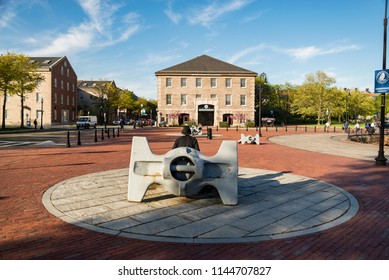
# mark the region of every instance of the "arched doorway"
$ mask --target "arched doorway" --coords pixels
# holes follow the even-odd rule
[[[206,104],[202,104],[198,106],[198,123],[207,126],[213,126],[214,122],[214,105]]]
[[[233,123],[233,114],[227,113],[229,114],[223,114],[223,122],[227,122],[229,124],[227,125],[232,125]]]
[[[185,113],[181,113],[178,118],[178,123],[179,125],[183,125],[184,123],[189,121],[189,114]]]

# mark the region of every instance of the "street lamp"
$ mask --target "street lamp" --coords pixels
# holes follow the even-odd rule
[[[43,98],[42,96],[41,101],[41,122],[40,129],[43,129],[43,101],[44,103]]]
[[[381,102],[380,127],[379,148],[378,155],[375,159],[376,165],[384,166],[385,165],[387,160],[384,155],[384,141],[385,119],[385,94],[387,93],[381,93]],[[386,71],[386,60],[387,38],[387,12],[388,0],[386,0],[385,6],[384,27],[383,53],[383,64],[382,69]]]
[[[259,92],[259,98],[258,109],[258,126],[259,134],[260,138],[262,136],[261,131],[261,111],[262,99],[263,85],[267,84],[267,78],[265,73],[261,73],[259,79],[260,77],[260,82],[259,87],[260,85]]]
[[[106,133],[107,130],[107,101],[108,97],[107,94],[105,94],[103,95],[104,105],[104,129]]]
[[[348,124],[348,98],[350,95],[350,89],[346,88],[343,89],[346,91],[346,121]]]

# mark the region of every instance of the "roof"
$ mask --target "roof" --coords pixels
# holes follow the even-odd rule
[[[112,84],[116,87],[115,81],[104,81],[100,80],[96,81],[90,80],[78,80],[77,83],[78,85],[76,86],[81,87],[95,87],[99,84],[103,84],[101,85],[108,84]]]
[[[242,75],[257,76],[257,73],[234,65],[214,58],[206,55],[202,55],[187,61],[165,69],[156,72],[155,74],[156,76],[165,75],[171,75],[194,74],[221,74]]]
[[[33,61],[39,63],[40,68],[43,69],[49,69],[62,59],[64,57],[30,57],[31,61]]]

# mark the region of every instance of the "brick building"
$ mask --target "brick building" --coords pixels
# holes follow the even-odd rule
[[[25,125],[33,122],[35,118],[40,126],[43,119],[43,126],[48,125],[75,124],[77,116],[76,114],[77,102],[76,93],[77,95],[77,76],[66,56],[62,57],[30,57],[31,60],[39,63],[39,68],[37,72],[43,75],[45,79],[39,83],[38,87],[32,93],[27,93],[24,103],[24,117]],[[20,125],[20,115],[21,109],[20,97],[16,95],[7,96],[6,117],[6,125]],[[0,102],[3,102],[1,95]]]
[[[204,125],[219,125],[220,122],[228,122],[233,125],[237,125],[249,121],[254,121],[255,111],[255,79],[257,73],[225,62],[206,55],[202,55],[190,60],[156,72],[157,81],[158,103],[158,122],[164,121],[170,124],[182,124],[186,121],[192,121]]]

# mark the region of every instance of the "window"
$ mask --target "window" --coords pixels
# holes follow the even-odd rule
[[[61,66],[61,75],[65,74],[64,73],[64,68],[65,67]]]
[[[67,61],[64,61],[64,66],[67,67]]]
[[[171,105],[172,103],[172,98],[171,94],[166,94],[166,105]]]
[[[71,90],[70,89],[70,85],[68,81],[67,83],[67,91]]]
[[[187,95],[185,94],[181,94],[181,105],[186,105],[187,103]]]
[[[240,95],[240,105],[242,106],[246,106],[246,95]]]
[[[172,87],[172,78],[166,78],[166,87]]]
[[[54,82],[54,87],[57,87],[57,79],[55,77]]]
[[[64,99],[62,93],[61,96],[61,104],[64,104]]]
[[[227,106],[231,106],[231,95],[229,94],[228,93],[225,97],[225,105]]]
[[[211,86],[212,88],[216,88],[217,86],[217,79],[215,78],[211,78]]]
[[[185,78],[181,78],[181,87],[187,87],[187,79]]]
[[[67,105],[70,105],[70,98],[71,97],[67,96]]]
[[[196,87],[198,88],[202,87],[202,79],[200,78],[196,78]]]
[[[41,102],[42,98],[42,96],[41,92],[36,92],[36,102]]]
[[[246,79],[245,78],[241,78],[240,80],[240,84],[241,88],[246,88]]]
[[[54,119],[56,122],[57,118],[57,111],[55,108],[54,113]]]
[[[196,94],[196,99],[200,99],[201,98],[201,94]]]
[[[231,88],[232,84],[231,82],[231,78],[226,78],[226,88]]]
[[[62,79],[61,82],[61,89],[64,89],[64,84]]]
[[[216,94],[211,94],[211,99],[216,99],[217,98]]]
[[[67,77],[71,76],[70,75],[70,72],[68,68],[67,70]]]
[[[72,104],[74,107],[75,103],[75,97],[73,95],[72,100]]]
[[[74,93],[75,91],[75,84],[72,84],[72,89]]]
[[[57,93],[54,93],[54,102],[56,105],[57,101]]]

